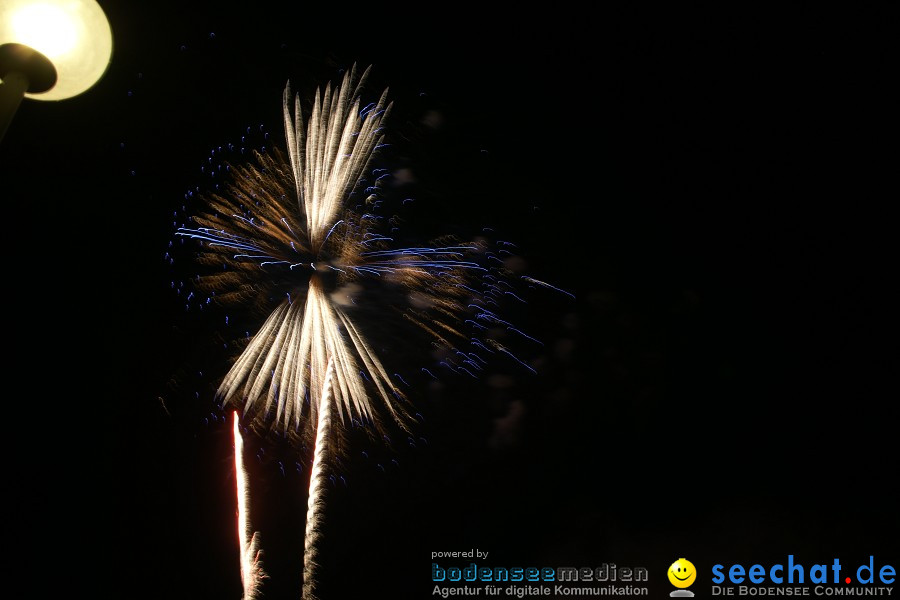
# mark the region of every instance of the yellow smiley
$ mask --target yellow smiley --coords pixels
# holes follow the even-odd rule
[[[696,570],[693,564],[689,561],[683,558],[678,558],[669,568],[668,573],[668,577],[673,586],[680,588],[686,588],[690,586],[696,578]]]

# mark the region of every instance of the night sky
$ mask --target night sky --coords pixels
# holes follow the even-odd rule
[[[356,439],[333,472],[346,480],[330,488],[322,554],[322,598],[431,598],[431,552],[475,548],[490,551],[492,566],[596,566],[604,562],[650,568],[653,593],[668,593],[664,571],[676,557],[691,558],[704,578],[714,563],[782,561],[791,553],[805,561],[898,563],[896,336],[894,183],[888,87],[896,23],[883,5],[832,10],[815,6],[724,12],[720,6],[526,12],[523,5],[497,17],[455,5],[423,5],[415,12],[254,2],[239,10],[218,3],[100,2],[111,21],[115,47],[110,70],[94,89],[57,105],[25,100],[0,147],[0,176],[7,213],[5,305],[14,362],[6,377],[26,383],[8,389],[8,487],[23,534],[38,541],[28,555],[43,575],[29,584],[59,583],[110,598],[240,598],[231,433],[212,395],[226,366],[224,312],[186,313],[170,282],[190,277],[190,263],[164,261],[186,190],[209,184],[200,170],[214,148],[233,144],[284,146],[280,95],[287,79],[308,103],[316,87],[339,79],[352,64],[374,65],[364,98],[389,87],[395,110],[387,124],[386,168],[415,178],[403,216],[424,241],[445,232],[472,238],[487,228],[515,245],[528,273],[577,296],[530,289],[528,307],[512,306],[509,314],[544,345],[521,344],[521,356],[538,374],[499,359],[479,381],[446,374],[440,384],[418,383],[410,393],[422,415],[415,445]],[[272,440],[249,439],[254,525],[262,531],[267,599],[299,597],[303,526],[308,458]],[[402,368],[414,373],[432,359],[402,339]]]

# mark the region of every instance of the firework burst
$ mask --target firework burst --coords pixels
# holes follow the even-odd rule
[[[207,269],[195,281],[206,302],[253,308],[266,319],[255,335],[249,337],[218,389],[218,398],[242,411],[244,420],[258,431],[277,433],[297,443],[313,438],[315,445],[309,491],[304,564],[304,597],[315,597],[316,540],[321,530],[322,488],[331,446],[340,432],[333,424],[373,425],[380,432],[389,422],[408,431],[412,410],[398,385],[407,383],[397,373],[392,376],[381,362],[371,333],[385,322],[393,346],[404,346],[411,330],[427,333],[443,367],[463,376],[478,377],[490,355],[507,356],[526,369],[534,369],[514,355],[501,340],[512,336],[541,343],[497,315],[502,300],[522,301],[510,281],[515,275],[505,266],[512,244],[498,242],[503,248],[445,238],[426,246],[397,248],[378,212],[380,183],[389,177],[387,170],[372,167],[373,158],[383,145],[382,123],[390,111],[386,89],[377,102],[365,105],[359,100],[368,71],[358,78],[354,67],[339,85],[317,91],[307,123],[299,102],[286,87],[283,102],[287,151],[256,152],[254,164],[226,165],[229,181],[205,198],[204,209],[176,231],[179,237],[198,242],[196,260]],[[247,486],[238,463],[241,561],[246,597],[250,597],[259,583],[258,539],[252,536],[246,509]],[[529,286],[548,286],[536,280],[521,278]]]
[[[193,217],[193,226],[180,228],[176,234],[202,242],[198,260],[214,270],[197,280],[201,288],[221,302],[272,310],[265,322],[245,347],[217,391],[223,401],[240,407],[256,426],[292,434],[314,431],[328,357],[334,358],[334,401],[339,421],[381,424],[382,414],[405,428],[408,410],[406,399],[367,340],[360,317],[378,311],[382,320],[396,316],[428,332],[436,345],[451,351],[472,339],[462,326],[466,318],[493,319],[486,306],[470,305],[472,276],[489,271],[477,261],[485,253],[481,244],[448,242],[444,245],[396,249],[389,247],[392,240],[380,231],[381,219],[373,213],[380,181],[388,174],[369,170],[374,153],[382,146],[381,124],[391,110],[384,92],[378,102],[362,106],[358,95],[368,72],[358,79],[351,69],[340,86],[317,92],[306,130],[299,103],[286,88],[283,100],[288,158],[278,151],[256,154],[256,165],[229,167],[232,177],[223,192],[210,195],[206,213]],[[373,408],[373,398],[380,400],[381,411]]]

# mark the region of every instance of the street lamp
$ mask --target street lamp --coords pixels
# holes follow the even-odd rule
[[[0,140],[6,131],[23,97],[52,101],[65,99],[81,94],[99,80],[108,66],[112,50],[112,37],[109,23],[102,9],[95,0],[0,0],[0,111]]]

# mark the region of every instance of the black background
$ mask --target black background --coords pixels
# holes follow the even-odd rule
[[[193,379],[197,366],[214,362],[215,327],[185,315],[169,286],[174,273],[163,259],[185,191],[203,181],[199,169],[211,150],[263,125],[274,144],[283,145],[279,98],[287,78],[304,98],[355,62],[373,66],[369,95],[389,86],[396,110],[387,125],[397,164],[411,168],[420,185],[414,213],[425,233],[493,228],[516,243],[532,274],[577,295],[538,294],[518,322],[546,343],[541,351],[525,350],[539,374],[497,366],[513,375],[508,385],[448,379],[442,388],[421,387],[424,445],[353,449],[341,465],[348,484],[331,489],[323,555],[322,597],[430,597],[431,551],[479,548],[490,552],[489,566],[596,566],[603,562],[650,567],[652,590],[667,591],[663,571],[679,555],[697,564],[703,595],[712,563],[798,561],[858,564],[874,553],[878,565],[897,561],[896,354],[892,204],[888,84],[894,18],[883,5],[727,10],[714,6],[598,10],[513,9],[499,15],[448,5],[416,9],[319,7],[260,2],[238,9],[215,3],[104,3],[116,40],[111,68],[94,90],[56,105],[25,100],[0,147],[0,177],[7,212],[6,293],[9,336],[9,492],[28,538],[43,532],[29,556],[44,575],[31,584],[60,583],[53,574],[68,566],[78,579],[62,583],[117,598],[239,598],[230,425],[211,422],[213,377]],[[268,570],[265,598],[299,596],[305,485],[286,450],[251,439],[252,451],[268,447],[267,460],[253,462],[255,525],[261,529]]]

